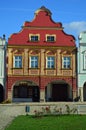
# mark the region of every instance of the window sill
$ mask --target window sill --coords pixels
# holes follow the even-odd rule
[[[43,70],[55,70],[55,68],[46,68]]]
[[[38,43],[40,41],[29,41],[31,40],[27,41],[28,42],[32,42],[30,43],[34,42],[32,43]]]
[[[13,69],[24,69],[22,68],[10,68]]]
[[[60,70],[73,70],[70,68],[63,68]]]
[[[57,41],[45,41],[43,42],[51,43],[55,43]]]
[[[30,69],[40,69],[38,68],[27,68]]]

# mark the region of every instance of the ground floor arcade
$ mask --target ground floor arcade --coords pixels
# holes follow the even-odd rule
[[[78,74],[78,83],[77,81],[78,85],[78,95],[80,98],[80,100],[78,101],[85,102],[86,102],[86,74],[82,75],[84,74]]]
[[[83,101],[81,102],[85,101],[86,103],[86,81],[81,88],[80,86],[78,89],[78,94],[80,98],[80,101]]]
[[[11,78],[11,82],[10,80],[10,78],[8,83],[12,83],[10,84],[12,85],[8,84],[8,95],[7,93],[8,97],[7,98],[12,100],[14,102],[46,102],[44,101],[49,102],[60,102],[73,101],[77,96],[77,90],[75,82],[75,80],[72,84],[73,79],[67,80],[71,82],[70,83],[65,80],[61,79],[56,79],[58,78],[53,79],[53,78],[51,79],[47,78],[44,83],[44,79],[34,80],[29,78],[25,80],[26,79],[19,79],[19,80],[17,79],[15,80]],[[72,86],[73,85],[75,86]]]

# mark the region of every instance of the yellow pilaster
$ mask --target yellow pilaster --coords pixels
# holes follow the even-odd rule
[[[29,63],[28,59],[29,61],[28,53],[28,49],[26,49],[25,48],[24,53],[23,65],[24,67],[24,75],[28,75],[28,71],[29,65],[28,63]]]
[[[41,49],[40,58],[40,75],[44,75],[44,62],[45,64],[44,59],[44,49]]]
[[[57,75],[61,75],[62,74],[61,67],[61,53],[60,55],[61,50],[57,50],[57,55],[56,53],[57,57],[56,59],[58,60],[56,62],[58,63],[56,63]]]
[[[13,62],[13,60],[12,49],[8,49],[8,57],[9,55],[8,62],[8,74],[12,75]]]

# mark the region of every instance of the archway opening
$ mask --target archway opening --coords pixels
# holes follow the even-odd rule
[[[58,102],[67,101],[72,101],[72,90],[70,86],[69,87],[69,83],[68,85],[65,81],[60,80],[62,81],[54,81],[50,83],[46,86],[45,93],[46,97],[46,101],[54,101],[52,102],[60,101]]]
[[[83,88],[83,100],[86,101],[86,83],[85,81]]]
[[[4,90],[2,85],[0,83],[0,103],[3,102],[4,98]]]
[[[39,87],[37,86],[38,85],[31,81],[20,81],[16,83],[15,84],[13,87],[13,102],[39,102],[39,94],[40,96],[39,91]]]

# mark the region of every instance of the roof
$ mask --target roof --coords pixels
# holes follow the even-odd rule
[[[63,30],[62,23],[60,22],[55,22],[52,20],[51,13],[52,15],[51,11],[43,6],[42,7],[35,11],[35,15],[34,19],[30,22],[28,21],[24,22],[24,23],[20,32],[12,34],[8,40],[8,45],[32,45],[32,46],[36,45],[40,46],[38,45],[47,46],[75,46],[75,40],[74,36],[66,34]],[[40,41],[38,42],[33,43],[29,41],[29,35],[32,34],[40,34]],[[45,41],[46,34],[50,34],[51,35],[55,34],[56,36],[56,40],[53,44],[52,42],[50,43],[45,42]]]

